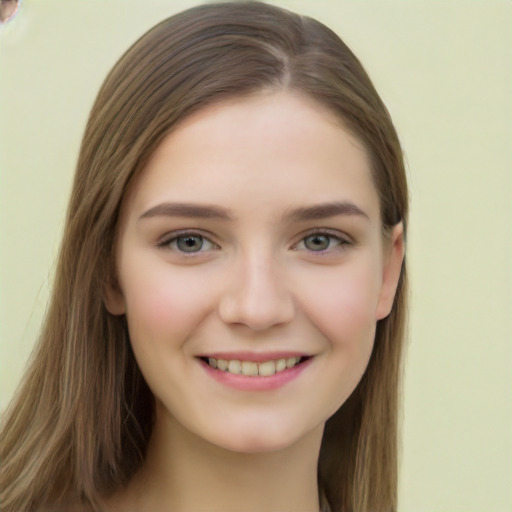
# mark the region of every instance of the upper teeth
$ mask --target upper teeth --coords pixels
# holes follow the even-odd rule
[[[218,359],[212,357],[208,358],[208,363],[211,367],[234,374],[242,374],[248,376],[270,376],[274,374],[285,370],[294,366],[300,361],[301,357],[293,357],[260,362],[233,360]]]

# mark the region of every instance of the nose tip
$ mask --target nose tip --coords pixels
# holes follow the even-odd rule
[[[241,272],[233,272],[228,286],[219,304],[219,314],[224,323],[244,325],[255,331],[261,331],[290,322],[295,314],[295,307],[291,292],[286,285],[283,275],[270,264],[266,264],[260,261],[255,265],[245,267]]]

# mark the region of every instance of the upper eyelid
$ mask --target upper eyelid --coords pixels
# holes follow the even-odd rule
[[[201,230],[196,230],[186,229],[184,230],[171,231],[160,237],[155,244],[156,248],[160,250],[163,250],[175,253],[181,257],[188,258],[197,258],[201,256],[204,256],[212,251],[220,248],[219,244],[212,240],[212,237],[204,234]],[[213,246],[211,249],[188,252],[182,251],[175,247],[170,247],[170,244],[176,242],[177,239],[181,237],[185,237],[188,236],[199,236]]]
[[[316,234],[321,235],[325,235],[337,238],[342,241],[350,243],[354,243],[353,237],[342,231],[336,229],[328,228],[313,228],[305,231],[296,236],[296,241],[292,245],[296,245],[303,240],[308,237]]]
[[[168,244],[179,237],[188,235],[193,236],[200,236],[216,246],[221,246],[215,239],[216,237],[211,233],[204,230],[193,228],[185,229],[187,228],[170,231],[159,237],[156,244],[159,248]],[[343,242],[354,244],[354,239],[346,233],[336,229],[330,228],[318,228],[311,228],[302,232],[295,237],[295,241],[289,246],[292,248],[296,246],[306,238],[315,234],[322,235],[326,235],[338,239]]]
[[[159,237],[156,244],[163,244],[168,243],[180,237],[189,235],[190,236],[199,236],[217,245],[212,238],[214,238],[213,235],[200,229],[181,229],[167,232]]]

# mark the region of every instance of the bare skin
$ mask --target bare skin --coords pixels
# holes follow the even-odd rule
[[[211,107],[186,120],[158,148],[128,198],[121,216],[117,254],[118,287],[108,290],[106,304],[111,314],[126,316],[137,362],[156,400],[156,420],[145,463],[129,484],[109,501],[107,510],[118,512],[319,512],[317,469],[324,424],[348,398],[362,377],[372,352],[376,322],[390,313],[403,257],[402,227],[398,224],[383,238],[379,203],[365,150],[337,120],[315,103],[297,94],[269,92]],[[256,376],[211,364],[210,359],[261,363]],[[296,362],[301,368],[277,375],[277,362],[297,354]],[[269,375],[260,372],[268,362],[276,372]],[[265,390],[257,387],[266,382],[274,383]]]
[[[163,511],[246,512],[319,512],[317,480],[317,462],[323,428],[319,427],[294,445],[272,453],[245,454],[227,451],[207,442],[185,430],[177,423],[169,419],[167,434],[160,429],[154,433],[152,446],[159,445],[159,451],[150,448],[147,462],[126,490],[112,499],[109,504],[113,512]]]

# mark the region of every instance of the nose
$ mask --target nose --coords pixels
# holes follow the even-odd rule
[[[295,317],[295,306],[291,292],[286,284],[286,279],[283,272],[279,270],[279,264],[270,256],[264,256],[260,254],[241,259],[230,271],[230,275],[219,304],[219,314],[224,323],[244,325],[254,331],[261,331],[290,322]]]

